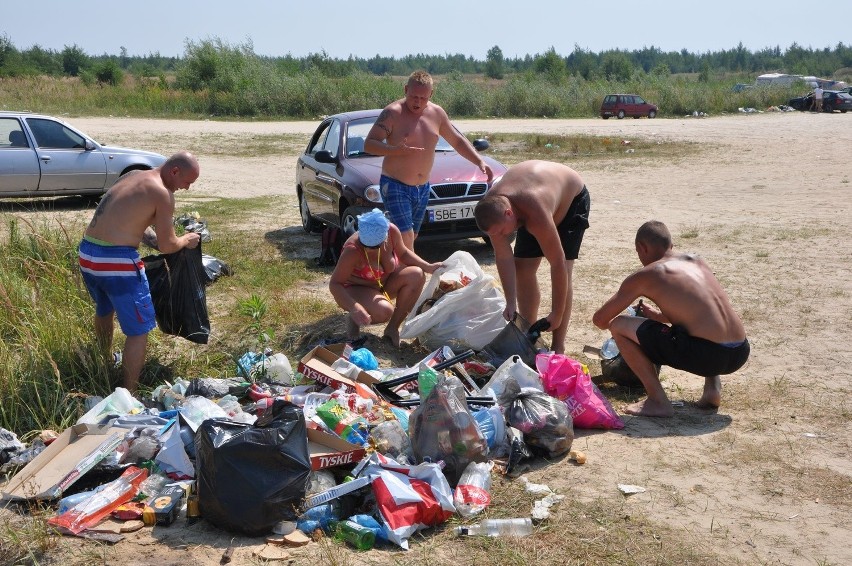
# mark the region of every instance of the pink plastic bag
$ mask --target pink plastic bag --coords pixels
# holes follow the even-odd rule
[[[622,429],[624,424],[609,402],[592,381],[587,368],[579,362],[561,354],[549,353],[536,355],[536,366],[546,392],[550,395],[564,401],[572,415],[574,428],[582,428]]]

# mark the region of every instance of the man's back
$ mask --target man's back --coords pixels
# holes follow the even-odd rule
[[[559,223],[565,216],[572,202],[583,189],[584,184],[579,174],[569,167],[554,162],[531,160],[513,165],[503,177],[499,183],[495,184],[489,194],[506,196],[518,212],[519,220],[524,223],[536,221],[536,217],[543,213],[551,215],[555,223]]]
[[[692,254],[680,254],[670,253],[658,261],[648,265],[641,271],[643,282],[644,294],[656,304],[671,323],[685,328],[691,336],[702,338],[718,343],[727,343],[738,342],[745,339],[745,331],[741,321],[731,305],[728,297],[708,265],[699,257]]]
[[[157,204],[168,193],[161,181],[159,169],[131,173],[123,177],[105,193],[86,232],[87,236],[115,245],[138,247],[146,228],[153,223]]]

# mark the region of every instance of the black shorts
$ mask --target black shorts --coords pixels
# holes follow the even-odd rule
[[[557,229],[566,260],[574,260],[578,258],[579,251],[585,230],[589,227],[590,197],[585,185],[582,190],[573,200],[563,220],[558,224]],[[543,252],[538,242],[525,228],[518,228],[514,249],[514,258],[539,258],[544,256]]]
[[[703,339],[690,336],[683,327],[666,325],[652,320],[647,320],[638,327],[636,333],[641,349],[652,362],[659,365],[665,365],[705,377],[709,377],[733,373],[744,365],[750,355],[750,346],[747,339],[740,344],[732,345],[720,344]]]

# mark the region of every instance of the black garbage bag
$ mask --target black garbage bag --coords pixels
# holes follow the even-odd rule
[[[224,262],[216,257],[205,254],[202,254],[202,261],[205,272],[206,279],[205,282],[208,285],[216,280],[221,276],[230,276],[232,273],[231,268]]]
[[[534,368],[538,346],[538,342],[532,339],[528,334],[530,325],[521,315],[516,315],[513,321],[509,323],[483,348],[482,353],[493,366],[497,367],[516,354],[528,366]]]
[[[220,528],[256,537],[267,534],[278,521],[296,519],[296,509],[304,498],[311,469],[305,420],[301,408],[278,398],[268,412],[253,425],[221,419],[207,419],[200,425],[195,438],[197,481],[200,514],[208,521]]]
[[[148,279],[157,322],[161,331],[167,334],[183,337],[195,343],[205,344],[209,341],[210,325],[206,303],[205,284],[207,277],[202,260],[201,246],[192,249],[184,248],[175,253],[147,256],[143,258],[146,275]]]
[[[529,389],[520,393],[506,412],[506,421],[512,427],[516,428],[522,432],[524,441],[532,452],[548,457],[556,457],[569,451],[573,442],[574,437],[572,417],[565,403],[543,392]]]

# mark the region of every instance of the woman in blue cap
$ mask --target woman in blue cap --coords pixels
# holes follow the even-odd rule
[[[352,340],[358,337],[362,326],[387,322],[383,337],[398,348],[400,342],[399,329],[406,316],[413,307],[425,283],[425,273],[432,273],[441,266],[441,262],[429,263],[405,246],[399,229],[389,222],[381,210],[375,209],[358,216],[358,229],[344,244],[329,285],[330,291],[338,305],[347,312],[347,337]]]

